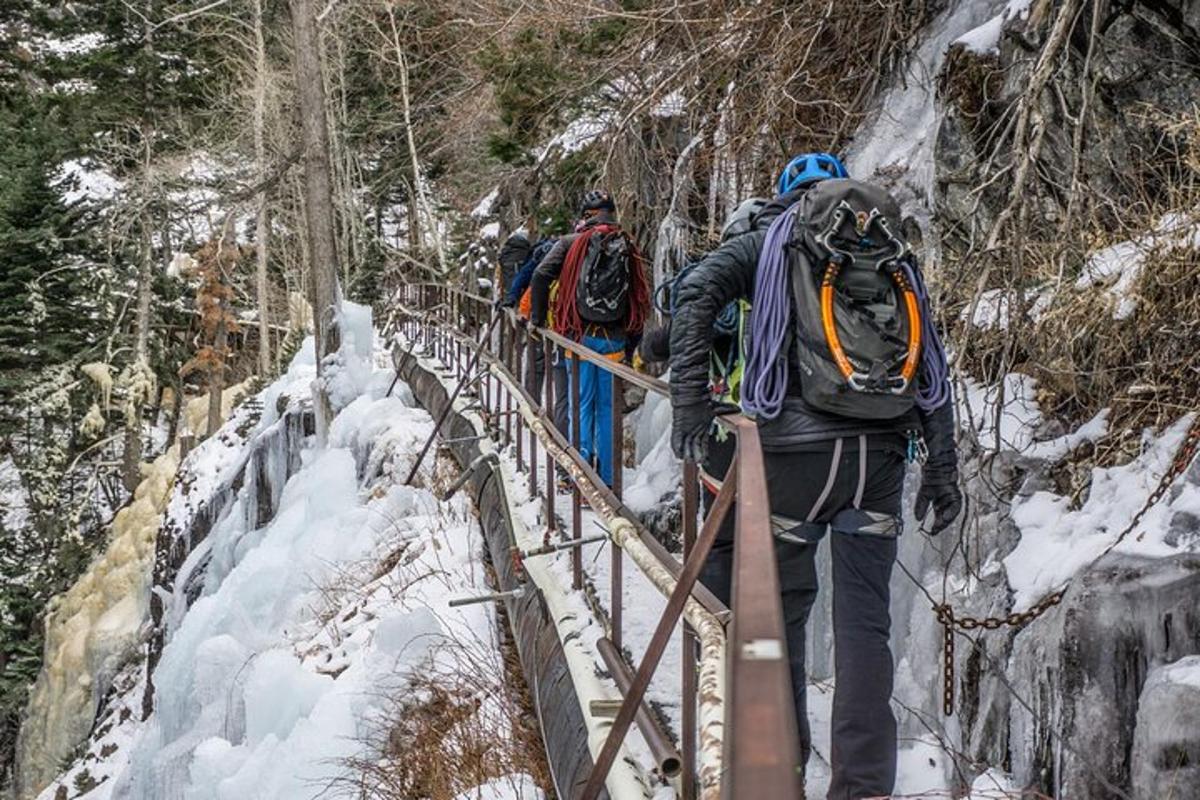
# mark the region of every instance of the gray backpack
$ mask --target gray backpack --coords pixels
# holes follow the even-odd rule
[[[920,303],[911,284],[909,248],[900,231],[900,206],[880,187],[849,179],[826,180],[811,188],[800,201],[788,255],[794,297],[796,348],[804,401],[818,409],[852,418],[891,419],[908,412],[914,404],[921,343]]]

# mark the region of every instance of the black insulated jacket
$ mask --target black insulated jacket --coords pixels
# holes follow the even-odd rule
[[[708,359],[714,337],[713,323],[723,307],[742,296],[752,302],[758,263],[766,233],[772,222],[800,197],[803,190],[774,199],[756,218],[753,230],[726,242],[703,259],[680,283],[676,313],[672,319],[670,343],[671,395],[677,425],[681,424],[681,410],[710,402]],[[871,420],[838,416],[811,407],[800,397],[800,372],[793,346],[787,354],[789,366],[788,387],[782,410],[774,420],[759,420],[760,437],[764,451],[803,451],[840,437],[875,436],[872,446],[903,448],[908,433],[924,434],[932,461],[939,459],[956,463],[952,401],[927,414],[916,408],[892,420]]]

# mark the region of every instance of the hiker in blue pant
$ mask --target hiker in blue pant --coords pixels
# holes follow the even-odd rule
[[[557,332],[619,362],[638,343],[649,309],[649,291],[642,254],[616,221],[616,206],[610,194],[601,190],[590,190],[583,198],[577,230],[561,238],[535,268],[530,286],[532,324],[544,327],[550,310],[551,284],[559,282],[553,303],[553,326]],[[580,454],[595,463],[603,480],[611,485],[615,469],[621,465],[621,454],[612,452],[612,378],[601,368],[585,361],[580,364]]]

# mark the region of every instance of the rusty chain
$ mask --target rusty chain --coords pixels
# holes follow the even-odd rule
[[[943,710],[946,717],[954,714],[955,687],[954,638],[955,630],[969,631],[978,629],[995,630],[1005,626],[1017,628],[1029,624],[1062,602],[1069,584],[1044,595],[1028,609],[1022,612],[1014,612],[1002,617],[977,618],[957,615],[950,604],[944,603],[932,606],[938,621],[943,627]],[[1145,502],[1122,531],[1082,572],[1110,553],[1139,525],[1145,514],[1159,502],[1177,478],[1185,472],[1200,447],[1200,412],[1192,423],[1171,464]]]

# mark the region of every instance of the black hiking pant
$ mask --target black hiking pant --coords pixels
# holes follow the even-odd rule
[[[570,377],[567,365],[568,361],[562,350],[556,346],[552,348],[552,377],[555,397],[553,419],[556,428],[570,441],[570,407]],[[525,388],[537,402],[539,406],[544,405],[545,395],[544,391],[545,361],[543,349],[539,347],[534,350],[533,362],[527,365],[525,380]]]
[[[818,542],[828,527],[832,559],[833,625],[835,644],[835,688],[832,715],[829,800],[848,800],[892,794],[898,753],[896,722],[890,706],[895,666],[890,649],[890,577],[897,550],[905,460],[895,449],[866,449],[865,463],[860,462],[866,438],[844,440],[820,452],[764,452],[766,478],[772,514],[807,522],[796,537],[776,535],[775,542],[787,643],[800,739],[802,769],[811,753],[811,734],[806,711],[805,626],[819,590],[815,559]],[[730,603],[734,544],[734,510],[726,516],[700,578],[720,600]],[[708,476],[723,478],[733,455],[733,436],[723,443],[713,443],[703,469]],[[716,496],[710,490],[705,492],[706,510]],[[814,539],[809,543],[796,542],[794,538]]]

